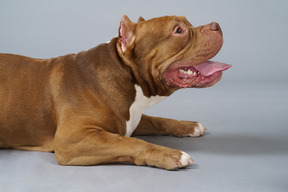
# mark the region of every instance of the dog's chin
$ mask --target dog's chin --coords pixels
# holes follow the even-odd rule
[[[184,66],[178,65],[172,65],[165,71],[164,75],[164,79],[168,86],[180,88],[203,88],[212,86],[218,82],[221,78],[222,74],[222,71],[226,70],[232,66],[227,64],[216,62],[211,61],[207,61],[198,65],[188,65]]]

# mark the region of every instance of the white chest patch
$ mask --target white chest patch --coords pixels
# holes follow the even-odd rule
[[[129,113],[130,117],[129,121],[126,121],[126,132],[125,136],[129,137],[134,131],[137,127],[141,119],[141,117],[146,108],[147,108],[156,104],[168,97],[164,96],[155,96],[149,97],[149,98],[144,95],[142,89],[139,85],[135,85],[136,95],[135,100],[132,104],[129,109]]]

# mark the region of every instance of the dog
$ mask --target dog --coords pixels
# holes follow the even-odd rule
[[[194,28],[185,17],[173,16],[167,16],[146,20],[140,17],[137,23],[132,22],[125,14],[120,22],[119,35],[108,42],[86,51],[49,59],[38,59],[12,54],[0,54],[0,147],[35,151],[54,152],[59,165],[91,165],[128,162],[138,165],[147,165],[172,170],[188,166],[193,163],[193,159],[186,153],[180,150],[152,144],[131,136],[146,135],[171,135],[179,137],[190,136],[196,137],[203,135],[206,129],[201,123],[190,121],[183,121],[143,115],[145,109],[160,102],[177,90],[184,88],[200,88],[212,86],[221,79],[222,72],[232,65],[210,61],[219,51],[223,43],[222,30],[216,22]]]

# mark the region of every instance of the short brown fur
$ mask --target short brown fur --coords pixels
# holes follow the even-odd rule
[[[137,23],[132,22],[124,15],[119,31],[119,37],[112,39],[110,43],[100,45],[87,51],[50,59],[37,59],[11,54],[0,54],[0,147],[51,152],[55,152],[56,159],[60,165],[93,165],[107,163],[128,161],[140,165],[146,164],[167,169],[175,169],[182,166],[180,160],[182,151],[152,144],[133,137],[124,137],[126,130],[126,122],[130,119],[129,109],[136,97],[135,83],[143,89],[144,95],[148,97],[157,95],[168,96],[179,88],[169,86],[163,79],[163,74],[168,65],[182,58],[199,62],[209,59],[219,51],[221,45],[216,47],[208,43],[209,36],[199,32],[204,26],[195,28],[183,17],[174,16],[158,18],[146,21],[141,17]],[[139,124],[133,135],[172,135],[180,137],[192,134],[198,122],[180,121],[143,115]],[[170,38],[169,32],[179,23],[186,26],[195,35],[184,37],[180,40]],[[207,51],[205,58],[197,52],[204,47]]]

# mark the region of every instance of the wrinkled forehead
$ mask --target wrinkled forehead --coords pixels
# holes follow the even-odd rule
[[[183,24],[188,26],[192,26],[192,24],[185,18],[187,17],[181,16],[163,16],[165,17],[160,17],[151,19],[144,22],[143,24],[154,26],[161,27],[173,26],[176,25]]]
[[[182,22],[188,26],[192,26],[190,27],[194,26],[185,18],[187,17],[182,16],[178,17],[180,18]]]

